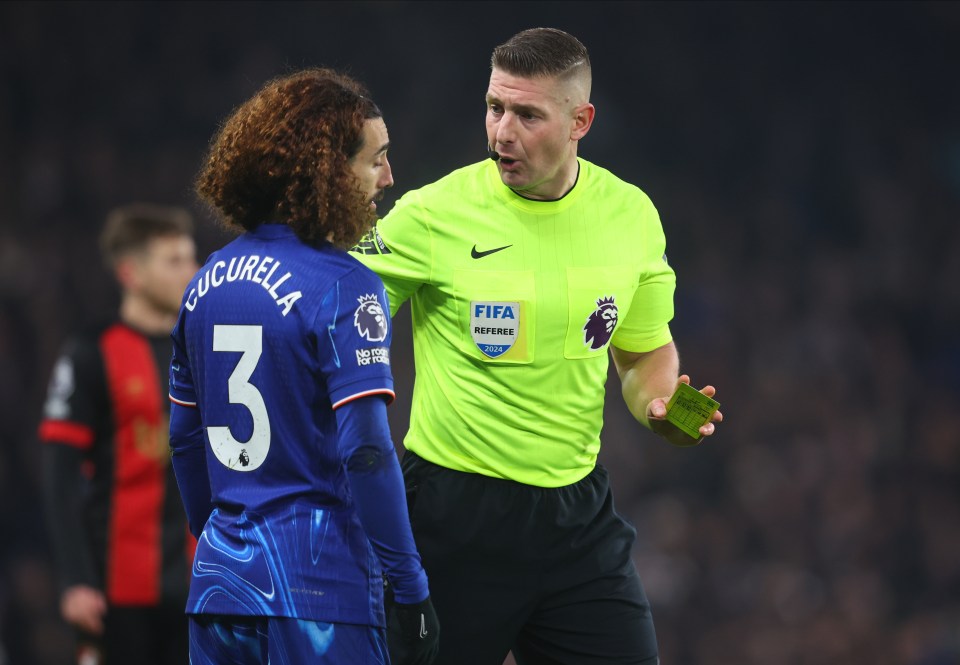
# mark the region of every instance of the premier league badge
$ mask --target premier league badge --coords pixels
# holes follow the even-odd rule
[[[471,316],[470,325],[471,335],[476,345],[483,354],[490,358],[496,358],[507,352],[516,343],[520,322],[520,304],[516,302],[472,301],[470,305]]]
[[[359,305],[354,314],[354,324],[360,336],[369,341],[374,342],[382,341],[386,338],[388,330],[387,317],[375,294],[367,294],[358,298]]]
[[[584,336],[584,345],[589,346],[591,350],[596,350],[601,348],[609,341],[618,322],[618,309],[615,303],[615,296],[601,298],[596,301],[597,309],[589,315],[583,328]]]

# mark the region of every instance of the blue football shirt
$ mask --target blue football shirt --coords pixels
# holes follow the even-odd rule
[[[390,335],[388,298],[378,277],[345,252],[326,244],[314,248],[301,242],[287,225],[263,224],[213,254],[187,287],[175,329],[170,392],[172,401],[199,409],[206,441],[206,458],[214,509],[200,537],[194,564],[187,612],[294,617],[333,622],[383,625],[381,568],[357,516],[338,452],[335,408],[359,397],[376,394],[394,397],[389,354]]]

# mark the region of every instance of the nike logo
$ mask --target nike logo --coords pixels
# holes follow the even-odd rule
[[[427,636],[428,633],[426,629],[425,622],[425,615],[421,613],[420,622],[420,630],[419,635],[421,639]]]
[[[513,245],[508,245],[484,251],[478,251],[476,245],[474,245],[471,251],[471,255],[473,259],[479,259],[494,253],[501,251],[510,247]]]

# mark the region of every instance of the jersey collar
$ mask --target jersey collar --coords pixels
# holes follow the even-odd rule
[[[487,167],[492,189],[498,197],[510,205],[529,213],[538,214],[554,214],[570,207],[579,199],[583,190],[588,186],[589,172],[588,163],[578,157],[578,173],[577,180],[574,185],[562,198],[548,201],[528,199],[518,194],[508,187],[501,181],[497,165],[493,162],[489,162]]]

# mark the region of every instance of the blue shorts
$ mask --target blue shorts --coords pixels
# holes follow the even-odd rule
[[[341,665],[345,663],[360,665],[388,665],[389,661],[384,629],[372,626],[323,622],[281,617],[208,615],[191,615],[189,625],[189,652],[191,665],[220,665],[226,663],[233,665]]]

